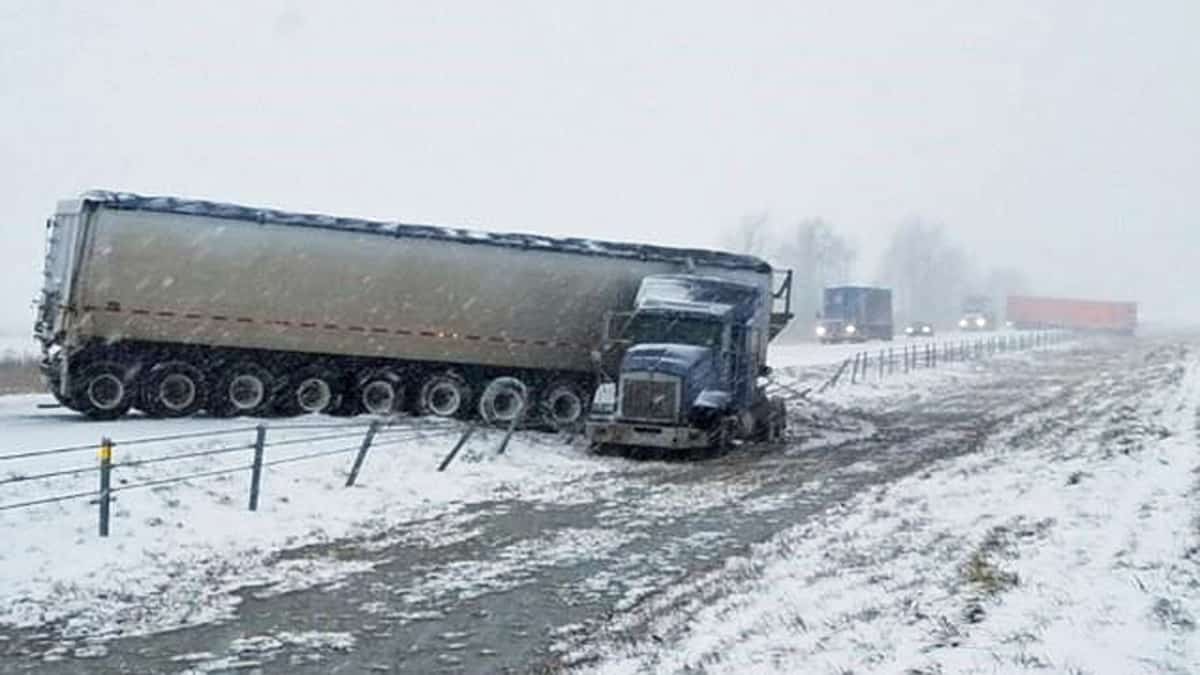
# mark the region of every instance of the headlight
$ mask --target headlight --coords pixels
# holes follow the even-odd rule
[[[923,328],[922,326],[922,332],[925,333],[930,333],[932,329],[928,326],[924,326]]]
[[[906,334],[910,334],[914,333],[914,329],[912,327],[907,327],[905,330]]]
[[[975,320],[975,325],[978,327],[983,327],[987,324],[986,319],[985,319],[981,317]]]
[[[816,327],[816,332],[815,330],[817,336],[826,336],[827,330],[825,326],[821,325]]]
[[[959,325],[961,328],[965,328],[968,326],[968,322],[965,318],[961,320],[960,319]]]
[[[845,332],[849,334],[853,334],[856,332],[856,328],[854,325],[850,324],[845,327]]]
[[[611,413],[615,410],[616,398],[616,383],[601,383],[593,396],[592,411],[601,414]]]

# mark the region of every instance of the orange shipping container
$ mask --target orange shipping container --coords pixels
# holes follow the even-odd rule
[[[1024,296],[1008,296],[1006,318],[1017,328],[1024,329],[1047,328],[1060,328],[1133,334],[1137,324],[1137,304],[1133,302],[1116,302]]]

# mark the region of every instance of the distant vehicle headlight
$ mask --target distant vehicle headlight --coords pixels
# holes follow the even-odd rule
[[[816,332],[815,330],[817,336],[822,337],[826,335],[827,331],[826,327],[822,325],[816,327]]]
[[[978,327],[983,327],[987,324],[986,319],[985,319],[981,317],[975,320],[975,325]]]
[[[845,327],[845,332],[849,334],[853,334],[857,331],[856,327],[852,324],[850,324]]]
[[[923,333],[930,333],[932,329],[931,328],[930,326],[923,326],[921,330],[922,330]]]
[[[904,331],[908,334],[913,334],[914,332],[914,328],[912,327],[907,327]]]
[[[967,319],[966,320],[965,318],[960,320],[959,325],[961,328],[965,328],[969,325]]]

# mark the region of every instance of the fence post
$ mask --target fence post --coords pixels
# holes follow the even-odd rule
[[[905,345],[904,350],[904,372],[907,374],[910,370],[910,350],[909,345]]]
[[[881,382],[884,378],[884,374],[885,362],[884,358],[885,352],[881,347],[879,355],[878,377]]]
[[[252,468],[249,503],[249,511],[256,511],[258,507],[266,430],[266,425],[259,423],[256,428],[256,438],[254,448],[254,456],[252,464]]]
[[[518,413],[514,416],[496,453],[498,455],[504,454],[511,438],[516,428],[525,416],[527,404],[522,400],[522,405]]]
[[[345,485],[347,487],[352,487],[355,483],[358,475],[374,437],[378,431],[379,425],[379,420],[373,420],[370,424],[366,432],[362,443],[354,461]]]
[[[861,354],[862,353],[855,353],[852,366],[852,370],[851,383],[854,384],[857,382],[857,377]]]
[[[440,472],[444,471],[472,435],[477,427],[475,424],[470,424],[450,452],[444,459],[437,469]]]
[[[102,437],[99,454],[99,537],[109,537],[111,490],[112,449],[114,443],[107,437]]]
[[[865,383],[869,376],[869,352],[864,350],[862,354],[863,354],[862,368],[862,379]]]

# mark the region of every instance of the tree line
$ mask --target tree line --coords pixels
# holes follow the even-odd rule
[[[807,340],[821,306],[821,292],[824,287],[855,283],[892,288],[896,323],[921,320],[949,328],[960,318],[967,295],[988,296],[998,319],[1002,316],[1005,296],[1028,292],[1028,282],[1023,272],[1016,267],[980,264],[942,225],[919,219],[904,220],[894,228],[873,273],[862,276],[860,252],[854,242],[822,218],[805,218],[788,225],[775,224],[766,212],[748,215],[722,233],[723,248],[762,257],[776,266],[793,270],[793,309],[796,319],[783,337]]]

